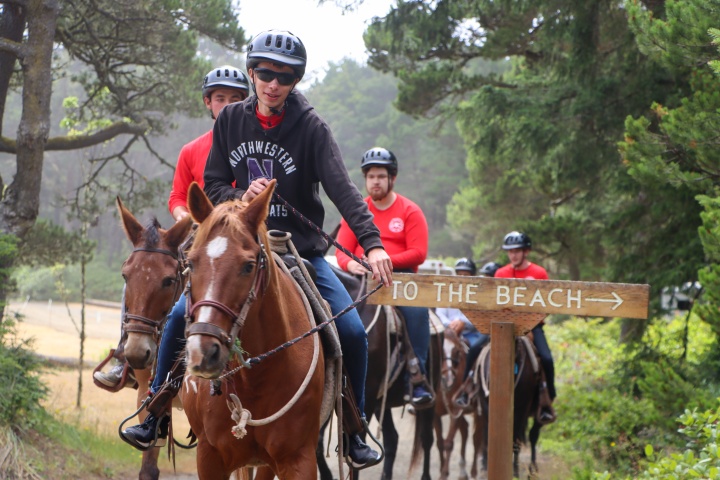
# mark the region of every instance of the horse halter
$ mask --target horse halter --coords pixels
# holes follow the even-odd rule
[[[156,320],[139,315],[132,314],[125,312],[122,319],[124,333],[130,332],[150,335],[154,337],[156,344],[159,340],[161,330],[167,317],[166,315],[161,320]],[[181,283],[182,268],[183,260],[179,255],[169,250],[145,247],[147,248],[136,248],[130,253],[140,252],[157,253],[171,256],[177,263],[175,281],[176,286],[172,298],[170,308],[177,299]],[[141,322],[141,324],[129,324],[129,320],[135,320]]]
[[[265,254],[263,245],[260,241],[260,251],[257,256],[257,266],[249,293],[238,314],[224,304],[214,300],[204,299],[193,304],[190,296],[191,281],[187,286],[186,319],[187,324],[185,332],[186,339],[193,335],[208,335],[216,338],[230,350],[246,319],[248,313],[257,296],[262,292],[267,264],[267,258]],[[202,306],[214,307],[224,313],[234,321],[229,333],[216,325],[204,322],[196,324],[194,316],[196,310]]]

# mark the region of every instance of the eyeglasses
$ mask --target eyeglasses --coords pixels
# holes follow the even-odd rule
[[[273,70],[265,68],[255,68],[253,71],[261,81],[269,83],[276,79],[280,85],[287,86],[291,85],[295,82],[296,78],[294,73],[277,72]]]

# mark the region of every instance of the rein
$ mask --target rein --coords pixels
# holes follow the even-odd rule
[[[162,327],[167,317],[157,320],[142,316],[125,312],[122,319],[124,333],[130,332],[151,335],[157,343],[159,339]],[[158,253],[170,256],[177,261],[176,275],[175,279],[176,285],[171,302],[171,307],[176,301],[182,280],[182,261],[178,254],[166,249],[162,249],[147,247],[142,248],[137,248],[132,251],[131,255],[136,252]],[[129,320],[135,320],[143,323],[139,325],[130,324]]]

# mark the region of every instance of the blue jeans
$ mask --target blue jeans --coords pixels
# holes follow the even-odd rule
[[[416,307],[398,306],[397,308],[401,313],[405,320],[408,336],[412,347],[415,354],[418,359],[422,373],[426,374],[427,369],[426,366],[428,355],[430,341],[429,322],[429,312],[427,308],[421,307]]]
[[[164,328],[158,353],[157,365],[154,379],[150,389],[153,394],[157,392],[165,381],[168,373],[179,356],[183,354],[186,342],[185,337],[185,318],[186,296],[182,294],[170,313]]]
[[[554,361],[543,330],[543,325],[541,324],[532,329],[534,344],[538,352],[543,368],[545,372],[548,390],[551,400],[556,397],[556,392],[554,382]]]
[[[468,335],[464,337],[469,341],[469,348],[466,357],[466,364],[463,378],[467,378],[484,345],[489,338],[489,335],[474,331],[472,336]]]
[[[367,364],[368,348],[367,335],[359,315],[356,309],[351,310],[335,320],[343,355],[343,362],[347,370],[349,378],[360,412],[364,417],[365,399],[365,385],[367,370]],[[316,285],[321,296],[329,303],[333,316],[353,302],[347,291],[330,267],[326,260],[321,255],[308,258],[317,272],[317,278]]]

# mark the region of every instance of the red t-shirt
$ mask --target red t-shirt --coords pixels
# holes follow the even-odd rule
[[[187,195],[190,184],[194,181],[198,183],[201,188],[204,186],[203,176],[207,158],[212,145],[212,130],[211,130],[183,146],[179,155],[177,164],[173,180],[173,185],[168,202],[168,206],[171,214],[176,207],[181,206],[185,207],[187,202]]]
[[[495,278],[512,278],[525,279],[548,280],[549,278],[546,270],[542,267],[531,262],[526,269],[518,270],[514,268],[512,264],[505,265],[496,271]]]
[[[423,263],[427,257],[428,243],[428,226],[424,215],[419,206],[407,198],[397,194],[396,200],[387,210],[378,210],[374,205],[370,197],[366,197],[365,201],[374,217],[373,223],[378,227],[383,246],[391,259],[394,269],[407,269],[417,272],[419,265]],[[337,238],[337,242],[360,258],[364,253],[354,234],[343,218]],[[343,270],[347,270],[347,265],[352,258],[338,250],[336,256],[339,265]]]

